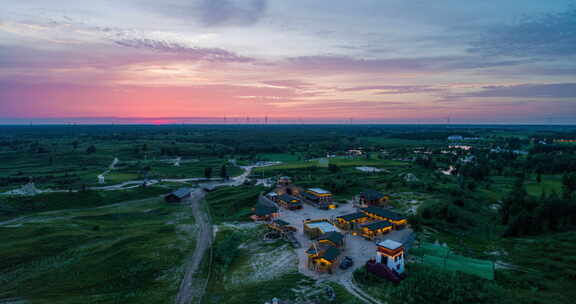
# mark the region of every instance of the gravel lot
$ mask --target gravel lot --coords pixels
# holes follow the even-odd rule
[[[354,261],[354,265],[346,270],[342,270],[335,266],[332,274],[321,274],[308,270],[306,266],[307,258],[305,252],[309,247],[311,242],[303,232],[303,221],[307,219],[330,219],[342,215],[357,212],[352,203],[342,204],[337,208],[330,210],[321,210],[312,206],[305,204],[303,209],[294,211],[290,211],[285,209],[281,209],[280,214],[280,219],[288,222],[298,230],[295,234],[296,239],[302,244],[302,248],[296,249],[299,261],[298,267],[300,272],[305,275],[317,279],[324,279],[334,281],[338,281],[349,278],[354,270],[364,265],[365,262],[376,255],[376,243],[380,240],[376,241],[370,241],[358,236],[354,236],[347,232],[341,231],[345,236],[345,247],[342,255],[351,257]],[[394,231],[383,236],[381,240],[392,239],[392,240],[401,241],[409,235],[412,231],[409,227],[399,231]]]

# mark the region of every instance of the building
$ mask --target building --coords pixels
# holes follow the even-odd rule
[[[190,188],[180,188],[164,196],[165,201],[168,202],[173,203],[180,202],[185,199],[190,197],[192,192]]]
[[[365,214],[361,212],[356,212],[358,213],[354,213],[340,216],[336,217],[336,222],[335,222],[338,227],[344,230],[354,230],[358,228],[360,224],[364,223],[370,220],[370,217],[369,217]]]
[[[313,243],[310,247],[306,252],[308,259],[307,265],[308,269],[320,272],[325,272],[332,273],[333,266],[338,264],[338,262],[341,252],[341,250],[336,247],[332,246]]]
[[[279,195],[273,196],[273,200],[285,209],[292,210],[302,209],[302,203],[300,199],[294,196],[287,194],[281,194],[283,195]]]
[[[344,235],[338,232],[334,231],[331,231],[319,236],[317,240],[319,244],[327,245],[339,248],[343,248],[344,246]]]
[[[324,209],[330,209],[337,208],[333,201],[333,196],[329,191],[319,188],[311,188],[301,193],[303,198],[308,202],[319,208]]]
[[[339,232],[337,228],[333,225],[326,219],[318,219],[316,220],[307,220],[303,222],[303,230],[306,235],[311,239],[315,239],[324,234],[332,231]]]
[[[398,230],[402,229],[406,226],[408,222],[406,217],[396,213],[379,207],[373,206],[367,206],[369,207],[359,209],[365,214],[374,220],[387,221],[394,225],[394,229]]]
[[[447,137],[448,141],[462,141],[464,139],[463,136],[459,135],[452,135]]]
[[[385,220],[378,221],[369,223],[361,225],[358,230],[355,234],[359,234],[364,237],[368,239],[373,239],[378,236],[391,232],[393,228],[393,224]]]
[[[280,186],[287,186],[291,184],[292,182],[291,178],[287,176],[283,176],[278,178],[277,183]]]
[[[367,206],[381,206],[386,205],[389,199],[389,197],[385,195],[378,191],[369,189],[364,191],[358,196],[358,200],[360,204],[360,205]]]
[[[393,270],[399,274],[402,274],[404,271],[405,257],[405,252],[403,244],[399,242],[392,240],[385,240],[377,244],[377,251],[376,262],[382,264],[386,265],[389,269]]]
[[[270,228],[270,229],[275,230],[281,233],[292,232],[296,232],[297,230],[296,228],[292,226],[287,222],[280,219],[275,219],[266,225]]]
[[[277,207],[271,203],[269,204],[262,200],[260,200],[253,209],[254,214],[250,217],[255,221],[271,221],[275,219],[279,216],[278,207]]]

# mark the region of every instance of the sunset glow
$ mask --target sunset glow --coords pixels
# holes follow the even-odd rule
[[[441,2],[392,0],[334,1],[199,0],[141,1],[106,1],[33,0],[4,3],[0,15],[0,123],[181,123],[205,122],[220,123],[302,122],[403,123],[576,123],[576,26],[576,11],[569,1],[459,1],[453,0]]]

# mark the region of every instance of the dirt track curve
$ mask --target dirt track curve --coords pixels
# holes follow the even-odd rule
[[[201,205],[205,194],[201,188],[192,193],[191,197],[189,200],[192,211],[198,230],[196,245],[196,247],[193,253],[188,259],[185,265],[185,273],[179,288],[175,303],[178,304],[190,304],[194,301],[198,303],[200,302],[204,292],[204,284],[198,279],[194,278],[195,273],[198,271],[205,253],[210,247],[212,243],[213,230],[209,217],[202,209]]]

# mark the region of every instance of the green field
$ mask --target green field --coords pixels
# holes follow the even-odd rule
[[[299,156],[295,154],[283,153],[270,153],[266,154],[259,154],[257,158],[268,161],[279,161],[286,162],[297,161],[299,160]]]
[[[249,216],[253,214],[252,208],[256,205],[259,195],[267,189],[265,187],[257,186],[241,186],[237,187],[221,187],[207,194],[206,198],[214,223],[220,223],[226,221],[250,221]]]
[[[0,298],[20,299],[32,303],[60,304],[75,303],[173,303],[181,276],[180,271],[184,258],[195,245],[189,229],[194,229],[189,207],[182,205],[169,205],[158,198],[152,198],[101,207],[57,210],[48,212],[38,212],[8,224],[0,225],[0,251],[3,257],[0,261]]]

